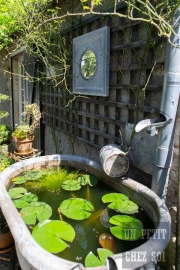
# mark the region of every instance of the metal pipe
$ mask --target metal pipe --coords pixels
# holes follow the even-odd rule
[[[161,103],[160,111],[165,115],[166,115],[173,120],[167,125],[163,128],[159,130],[158,135],[157,147],[152,179],[152,184],[151,189],[157,194],[164,200],[166,196],[166,189],[168,184],[169,176],[173,153],[173,152],[175,125],[178,106],[180,90],[180,49],[172,45],[167,41],[166,46],[165,68],[164,73],[164,82]],[[171,40],[173,44],[180,46],[180,10],[177,10],[174,16],[174,20],[172,25],[176,35],[172,34]]]

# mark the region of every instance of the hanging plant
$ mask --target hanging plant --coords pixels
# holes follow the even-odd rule
[[[86,219],[90,216],[92,211],[94,211],[94,207],[92,203],[91,202],[81,198],[72,198],[65,200],[61,203],[59,208],[61,213],[67,217],[76,220],[82,220]]]
[[[129,199],[126,195],[119,193],[111,193],[104,195],[102,198],[103,203],[107,203],[112,202],[108,205],[108,209],[109,208],[118,212],[129,214],[133,214],[137,212],[138,210],[138,205]]]
[[[117,238],[123,240],[133,241],[139,239],[142,235],[143,225],[141,221],[135,218],[125,215],[116,215],[112,217],[111,217],[109,221],[112,224],[117,226],[111,227],[110,228],[110,232]]]
[[[110,250],[99,248],[98,247],[97,251],[99,258],[97,257],[91,252],[86,256],[85,261],[85,267],[92,267],[101,266],[105,265],[107,257],[113,255],[113,254]]]
[[[40,223],[35,226],[32,232],[33,237],[39,245],[51,253],[58,253],[64,250],[68,247],[68,243],[73,241],[75,237],[75,231],[71,225],[63,221],[53,220],[44,220],[46,221]]]
[[[22,208],[20,212],[22,218],[24,222],[28,225],[35,225],[35,224],[37,220],[40,222],[41,222],[49,218],[52,214],[52,209],[49,205],[44,202],[32,202],[27,206]]]

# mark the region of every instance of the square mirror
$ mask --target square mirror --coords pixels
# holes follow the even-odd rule
[[[110,32],[107,26],[91,32],[75,38],[73,40],[73,93],[75,94],[95,96],[109,96],[109,66],[110,36]]]

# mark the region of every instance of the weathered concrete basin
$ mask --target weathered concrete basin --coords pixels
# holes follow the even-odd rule
[[[12,178],[18,175],[25,170],[37,168],[42,165],[48,166],[49,165],[65,165],[85,170],[89,173],[93,174],[101,179],[108,185],[125,194],[147,211],[151,217],[157,230],[154,234],[148,241],[136,248],[127,252],[114,255],[107,259],[107,265],[103,267],[87,268],[93,270],[109,270],[132,269],[137,269],[142,266],[144,266],[152,262],[156,255],[163,251],[169,242],[170,232],[170,218],[168,210],[161,200],[156,194],[146,187],[138,183],[131,179],[125,177],[119,178],[111,178],[104,173],[101,165],[90,160],[82,157],[70,155],[52,155],[48,156],[45,156],[33,158],[20,162],[14,164],[5,170],[0,175],[0,206],[9,226],[14,238],[18,257],[22,270],[81,270],[86,269],[83,265],[76,262],[71,262],[60,258],[47,252],[36,243],[20,216],[7,192],[7,188],[9,183]]]

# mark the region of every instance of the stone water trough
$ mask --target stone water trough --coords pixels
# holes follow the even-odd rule
[[[86,269],[81,263],[64,260],[48,252],[42,248],[36,243],[9,196],[7,190],[11,179],[28,169],[34,169],[40,167],[41,165],[45,166],[54,165],[59,166],[64,165],[84,170],[88,173],[94,175],[100,179],[106,184],[112,187],[119,192],[123,193],[145,210],[150,216],[156,229],[152,237],[143,244],[132,250],[111,256],[107,258],[106,266],[96,267],[87,269],[93,270],[110,270],[133,269],[138,269],[144,265],[144,269],[148,269],[148,265],[153,265],[152,262],[156,256],[162,252],[168,244],[171,232],[170,231],[170,216],[166,207],[162,201],[155,193],[145,186],[127,177],[112,178],[105,174],[100,163],[96,163],[88,159],[79,156],[69,155],[50,155],[48,156],[37,157],[15,163],[3,171],[0,175],[0,206],[9,226],[13,236],[19,262],[22,270],[84,270]]]

